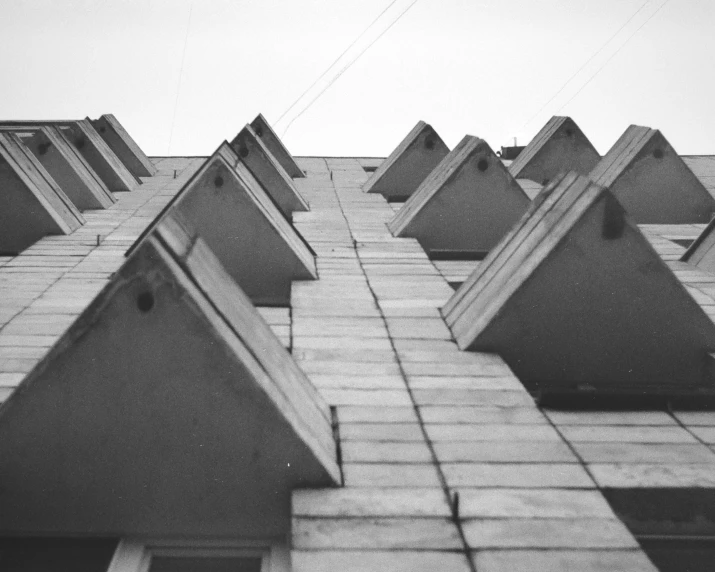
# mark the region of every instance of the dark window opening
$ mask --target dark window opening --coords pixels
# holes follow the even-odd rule
[[[117,539],[95,538],[89,539],[67,538],[6,538],[0,538],[0,571],[9,572],[106,572],[118,543]]]
[[[489,251],[479,250],[433,249],[428,252],[430,260],[445,261],[483,261],[488,255]]]
[[[684,238],[682,239],[669,239],[670,241],[675,243],[686,248],[689,248],[694,241],[696,239],[690,239]]]
[[[362,166],[363,170],[367,173],[374,173],[378,168],[379,167],[373,166]]]
[[[152,558],[149,572],[261,572],[261,563],[262,561],[260,557],[189,557],[167,556],[158,556]]]
[[[655,566],[662,572],[708,572],[712,570],[715,559],[715,489],[696,489],[674,488],[644,489],[605,489],[604,495],[614,511],[629,529]]]

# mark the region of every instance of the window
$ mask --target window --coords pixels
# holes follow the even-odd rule
[[[273,543],[239,542],[232,543],[201,541],[191,542],[181,541],[147,542],[143,541],[123,540],[119,544],[107,572],[286,572],[290,569],[288,551],[285,545]]]

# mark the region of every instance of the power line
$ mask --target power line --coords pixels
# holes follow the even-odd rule
[[[323,72],[292,104],[286,109],[276,121],[276,124],[302,99],[335,65],[367,32],[398,0],[392,0],[389,4],[353,41]]]
[[[611,41],[625,28],[646,5],[650,3],[650,0],[646,0],[609,39],[601,45],[599,49],[590,56],[586,61],[560,88],[547,102],[543,104],[539,110],[520,127],[519,130],[520,131],[534,120],[551,102],[555,100],[579,73],[600,54]]]
[[[184,44],[183,49],[179,75],[177,84],[175,104],[174,107],[169,140],[167,151],[167,155],[170,155],[171,145],[173,137],[174,128],[178,106],[180,92],[181,82],[183,74],[184,65],[186,52],[188,41],[193,5],[191,2],[188,18]]]
[[[587,81],[572,97],[557,110],[557,114],[560,111],[576,98],[606,66],[628,43],[656,14],[658,14],[663,7],[671,1],[669,0],[665,0],[656,11],[652,13],[650,17],[629,36],[626,40],[604,63]]]
[[[281,137],[284,137],[290,126],[312,106],[351,66],[371,47],[388,31],[420,0],[413,0],[411,4],[402,12],[397,17],[388,27],[384,30],[364,49],[351,61],[339,71],[337,75],[312,99],[304,109],[289,122],[282,134]]]

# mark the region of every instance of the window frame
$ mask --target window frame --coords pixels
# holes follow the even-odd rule
[[[149,572],[153,556],[175,557],[243,557],[261,558],[261,572],[290,572],[290,553],[285,543],[274,541],[228,540],[192,540],[138,539],[122,538],[119,542],[106,572]]]

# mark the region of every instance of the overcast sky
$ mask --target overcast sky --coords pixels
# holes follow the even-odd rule
[[[552,114],[571,115],[602,154],[632,122],[660,129],[680,154],[715,154],[715,78],[711,64],[715,48],[715,0],[416,0],[397,0],[327,76],[277,124],[279,136],[291,120],[343,69],[343,73],[289,128],[283,140],[294,155],[385,156],[420,118],[432,124],[451,149],[467,133],[485,138],[495,150],[515,137],[524,145]],[[149,155],[207,155],[261,111],[272,124],[324,72],[326,67],[390,4],[389,0],[0,0],[0,110],[5,119],[78,118],[112,112]],[[352,65],[345,67],[407,8],[407,12]],[[585,63],[585,68],[543,110],[539,111]]]

